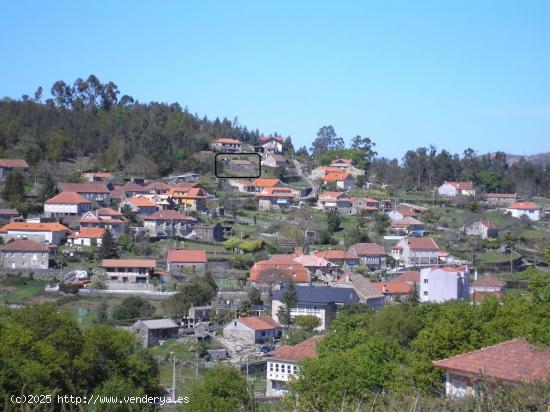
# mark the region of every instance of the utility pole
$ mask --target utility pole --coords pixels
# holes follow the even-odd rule
[[[172,399],[175,403],[176,395],[176,369],[175,364],[176,366],[176,360],[175,355],[172,351],[171,353],[173,356],[173,362],[172,386]]]

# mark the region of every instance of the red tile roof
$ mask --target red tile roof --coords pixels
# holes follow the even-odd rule
[[[281,327],[281,325],[269,316],[251,316],[247,317],[243,317],[236,319],[240,322],[250,328],[256,331],[276,329]]]
[[[0,167],[5,168],[23,168],[25,169],[29,167],[27,163],[24,159],[0,159]]]
[[[297,194],[293,192],[290,188],[286,187],[265,187],[260,193],[256,193],[256,197],[266,197],[271,198],[269,197],[278,198],[292,198],[297,197]]]
[[[173,250],[169,250],[167,254],[167,258],[168,262],[185,263],[206,263],[208,259],[205,250]]]
[[[420,272],[413,271],[409,271],[403,273],[399,276],[394,279],[396,281],[402,281],[412,283],[419,283],[420,281]]]
[[[317,346],[324,336],[314,336],[296,345],[282,345],[270,354],[268,356],[268,361],[277,361],[297,363],[306,358],[313,358],[317,357]]]
[[[83,227],[76,233],[74,233],[68,236],[68,238],[76,239],[77,238],[102,238],[102,237],[105,233],[106,232],[104,228],[93,228]]]
[[[423,250],[439,250],[439,247],[436,242],[432,239],[428,237],[424,237],[426,238],[407,238],[407,239],[410,249]]]
[[[415,216],[419,214],[418,212],[412,209],[405,209],[399,208],[401,209],[396,209],[396,211],[405,217],[406,216],[414,217]]]
[[[0,249],[4,252],[49,252],[49,247],[45,244],[41,244],[34,241],[28,240],[16,240],[2,246]]]
[[[470,283],[471,286],[488,287],[502,288],[504,286],[504,282],[502,280],[491,274],[487,274]]]
[[[238,140],[230,138],[221,138],[214,140],[213,144],[214,143],[227,144],[240,144],[242,143]]]
[[[90,201],[79,194],[75,192],[62,192],[57,195],[49,199],[44,202],[46,204],[57,204],[55,205],[64,204],[74,205],[83,204],[91,204],[91,201]]]
[[[328,172],[322,179],[327,182],[332,182],[343,181],[353,176],[346,172]]]
[[[62,192],[90,193],[111,193],[104,184],[100,183],[60,183],[60,188]]]
[[[505,342],[445,359],[432,362],[435,367],[474,376],[482,375],[487,378],[514,383],[525,382],[533,382],[539,380],[548,380],[550,376],[550,348],[546,347],[542,349],[534,348],[524,339],[515,339]]]
[[[472,190],[474,187],[472,182],[444,182],[454,187],[459,190]]]
[[[392,294],[407,295],[411,293],[412,289],[411,285],[404,281],[394,280],[390,282],[372,282],[372,284],[380,293],[387,294]]]
[[[102,267],[105,268],[150,268],[152,269],[156,267],[156,260],[146,259],[102,259]]]
[[[290,280],[297,283],[304,283],[308,282],[310,278],[309,271],[300,263],[295,261],[295,256],[290,256],[286,257],[278,256],[270,259],[256,262],[250,270],[250,275],[249,280],[253,282],[263,282],[267,283],[271,282],[275,283],[284,282]]]
[[[331,260],[359,260],[359,256],[351,254],[344,250],[323,250],[325,251],[315,252],[314,254],[319,257],[323,258],[330,261]]]
[[[256,187],[274,187],[280,184],[281,183],[280,179],[268,178],[257,178],[252,181],[252,184]]]
[[[486,298],[491,296],[495,298],[499,301],[500,301],[504,298],[504,294],[500,292],[482,291],[474,291],[471,296],[471,300],[474,302],[480,302]]]
[[[5,233],[9,231],[33,231],[56,232],[67,232],[70,230],[65,226],[58,223],[43,223],[21,222],[12,222],[7,224],[0,228],[0,232]]]
[[[326,191],[322,192],[319,196],[319,200],[322,201],[333,201],[341,198],[348,199],[348,195],[344,192]]]
[[[132,197],[128,199],[128,202],[137,207],[156,207],[156,204],[150,200],[146,198],[142,197]]]
[[[111,208],[101,208],[96,211],[96,215],[103,216],[121,217],[124,215],[123,214]]]
[[[386,255],[386,253],[383,246],[381,246],[375,243],[357,243],[350,246],[348,250],[352,249],[352,252],[361,257],[366,256],[382,256]]]
[[[541,208],[540,207],[530,202],[524,201],[520,202],[517,202],[507,207],[509,208],[507,209],[529,210],[538,210]]]

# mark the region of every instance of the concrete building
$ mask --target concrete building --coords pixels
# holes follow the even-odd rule
[[[491,238],[497,238],[499,233],[497,226],[493,223],[486,220],[475,222],[466,228],[466,233],[471,236],[477,236],[482,239]]]
[[[75,192],[62,192],[57,195],[49,199],[44,202],[44,216],[49,217],[81,216],[92,209],[92,203],[91,201]]]
[[[282,326],[275,320],[268,316],[248,316],[234,319],[225,326],[223,330],[223,336],[228,339],[237,340],[246,345],[262,344],[263,343],[270,342],[281,337],[282,333]]]
[[[106,230],[102,228],[90,228],[84,227],[77,231],[71,234],[67,238],[67,243],[76,246],[100,247],[102,243],[102,238],[105,234]]]
[[[143,218],[144,224],[144,228],[148,230],[150,237],[168,238],[179,237],[183,237],[191,233],[193,225],[196,221],[196,219],[182,214],[174,210],[161,210]]]
[[[43,243],[38,243],[31,240],[16,240],[4,245],[0,248],[2,267],[7,270],[49,269],[49,247]]]
[[[326,191],[320,193],[317,205],[321,210],[325,211],[329,211],[333,210],[338,212],[342,214],[352,214],[352,202],[350,198],[347,194],[343,192]]]
[[[379,245],[375,243],[357,243],[351,245],[348,249],[348,253],[358,256],[360,259],[360,264],[369,268],[369,270],[382,270],[386,268],[387,254],[383,246]]]
[[[70,229],[63,225],[58,223],[45,223],[23,222],[12,222],[5,225],[0,228],[0,235],[6,243],[11,240],[32,240],[39,243],[50,243],[59,244],[65,239]]]
[[[242,152],[242,143],[238,140],[230,138],[220,138],[213,141],[212,145],[212,149],[216,151],[223,152]]]
[[[528,384],[539,382],[547,382],[550,378],[550,347],[534,347],[525,339],[512,339],[498,344],[437,361],[432,362],[433,366],[444,371],[446,375],[445,393],[449,397],[462,397],[467,395],[476,396],[477,385],[482,380],[489,384],[511,385]]]
[[[193,225],[193,230],[195,233],[194,237],[195,239],[213,243],[214,242],[220,242],[224,240],[224,230],[223,226],[219,223],[213,224],[205,224],[202,223]]]
[[[95,211],[86,212],[80,219],[80,228],[97,228],[108,229],[113,236],[117,237],[127,232],[128,230],[128,222],[121,213],[109,208],[102,208]]]
[[[110,200],[110,192],[106,185],[102,183],[59,183],[60,192],[75,192],[89,200],[93,202],[96,202],[105,206],[109,206]]]
[[[506,211],[511,214],[512,217],[519,218],[523,216],[527,216],[531,221],[537,221],[541,219],[541,208],[533,203],[525,201],[521,201],[513,204],[507,207]]]
[[[449,182],[445,181],[438,189],[438,193],[440,196],[451,197],[462,196],[466,196],[475,197],[476,193],[475,189],[472,182]]]
[[[141,215],[149,215],[154,213],[157,211],[157,207],[156,203],[142,195],[131,197],[121,202],[119,206],[120,212],[127,205],[132,211],[136,212]]]
[[[336,316],[336,307],[349,303],[359,302],[359,297],[353,288],[321,286],[304,286],[296,285],[295,289],[297,296],[297,305],[290,310],[291,317],[303,315],[312,315],[317,316],[320,320],[320,326],[315,330],[322,331],[328,328],[332,320]],[[282,288],[273,292],[272,303],[272,318],[279,323],[278,313],[282,304],[281,300],[285,291],[284,286]]]
[[[0,159],[0,181],[4,181],[8,178],[6,177],[15,170],[19,170],[24,174],[28,171],[29,167],[27,163],[24,159]]]
[[[261,192],[256,194],[256,198],[258,199],[258,206],[259,210],[265,211],[276,210],[289,209],[293,203],[294,198],[298,195],[288,187],[270,187],[265,189]]]
[[[202,274],[205,272],[208,259],[205,250],[178,250],[174,249],[167,252],[167,270],[174,275],[181,275],[188,272],[191,274]]]
[[[323,336],[314,336],[296,345],[283,345],[268,355],[267,359],[266,386],[266,397],[283,397],[288,391],[288,384],[291,378],[296,379],[299,375],[299,363],[303,360],[309,358],[315,358],[317,355],[317,345]]]
[[[420,274],[420,284],[419,297],[421,302],[430,302],[439,303],[451,300],[464,300],[469,298],[469,273],[467,268],[463,267],[456,267],[445,266],[441,267],[432,267],[421,269]]]
[[[323,176],[322,179],[325,185],[334,184],[336,188],[345,191],[352,190],[356,188],[355,179],[350,173],[344,172],[330,172]]]
[[[391,256],[406,267],[419,266],[426,266],[437,265],[439,262],[439,258],[440,248],[434,240],[428,237],[424,238],[405,237],[399,241],[396,245],[391,248]]]
[[[127,283],[150,284],[150,276],[156,266],[156,260],[146,259],[103,259],[101,265],[104,270],[108,280],[123,283]]]
[[[175,323],[172,319],[166,319],[139,320],[130,326],[130,330],[137,334],[142,342],[143,347],[146,348],[156,345],[160,340],[175,339],[178,337],[179,325]]]

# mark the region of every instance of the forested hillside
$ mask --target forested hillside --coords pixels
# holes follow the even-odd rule
[[[0,102],[0,157],[23,157],[32,167],[43,161],[52,163],[87,156],[91,157],[97,167],[113,170],[122,170],[131,164],[138,165],[143,169],[143,174],[166,174],[174,170],[188,169],[193,166],[193,154],[209,148],[209,143],[219,136],[237,138],[246,142],[254,142],[259,132],[250,132],[235,121],[201,118],[188,112],[177,103],[171,104],[153,102],[144,104],[127,95],[122,95],[113,82],[101,83],[93,74],[85,80],[78,79],[71,85],[59,80],[51,88],[52,97],[44,100],[42,88],[37,89],[33,97],[24,94],[19,101],[5,98]]]

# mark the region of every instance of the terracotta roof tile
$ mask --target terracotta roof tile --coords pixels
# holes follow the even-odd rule
[[[509,208],[507,209],[529,210],[538,210],[541,208],[540,207],[530,202],[524,201],[520,202],[517,202],[507,207]]]
[[[156,260],[146,259],[102,259],[102,267],[107,268],[156,268]]]
[[[343,181],[351,177],[353,177],[349,173],[339,171],[341,172],[328,172],[323,178],[324,181],[328,182],[332,182]]]
[[[49,248],[48,245],[29,240],[16,240],[2,246],[0,249],[5,252],[48,252]]]
[[[395,294],[406,295],[411,293],[412,289],[411,285],[404,281],[394,280],[390,282],[372,282],[373,286],[381,293],[386,294]]]
[[[471,286],[488,287],[502,288],[504,286],[504,282],[502,280],[491,274],[487,274],[475,280],[470,283]]]
[[[180,250],[172,249],[174,250],[169,250],[167,254],[167,258],[168,262],[185,263],[206,263],[208,259],[205,250]]]
[[[72,205],[79,204],[91,204],[91,201],[90,201],[79,194],[75,192],[62,192],[57,195],[49,199],[44,202],[46,204],[57,204],[55,205],[64,204],[68,204]]]
[[[24,159],[0,159],[0,167],[7,168],[23,168],[25,169],[29,167],[27,163]]]
[[[253,330],[269,330],[279,328],[281,328],[281,325],[269,316],[251,316],[247,317],[242,317],[237,319],[237,320]]]
[[[168,221],[194,221],[195,219],[191,217],[182,214],[174,210],[161,210],[154,213],[143,218],[143,220],[152,221],[156,220],[163,221],[163,220]]]
[[[0,232],[5,233],[9,231],[35,231],[58,232],[67,232],[70,230],[65,226],[58,223],[44,223],[22,222],[12,222],[7,224],[0,228]]]
[[[505,342],[445,359],[434,361],[433,365],[438,368],[462,373],[474,376],[482,375],[491,379],[515,383],[520,382],[532,382],[538,380],[546,380],[550,378],[550,348],[546,347],[542,349],[534,348],[524,339],[515,339]]]
[[[314,336],[296,345],[282,345],[270,354],[268,356],[268,361],[277,361],[297,363],[304,359],[317,357],[317,346],[324,336]]]
[[[100,183],[60,183],[59,185],[62,192],[90,193],[111,193],[104,184]]]
[[[315,252],[314,254],[319,257],[323,258],[330,261],[333,260],[359,260],[359,256],[346,252],[348,251],[342,250],[323,250],[325,251]]]

